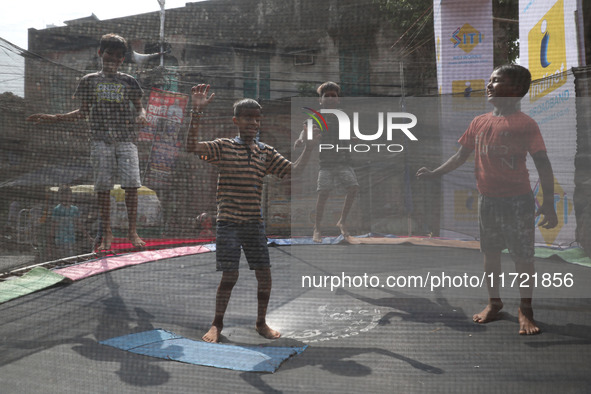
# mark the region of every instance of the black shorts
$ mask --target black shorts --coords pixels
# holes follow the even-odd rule
[[[239,223],[221,221],[217,223],[216,246],[216,271],[234,271],[239,269],[239,263],[241,254],[241,250],[243,250],[251,270],[270,268],[270,261],[264,224],[258,221],[251,221]]]
[[[478,209],[479,219],[481,252],[500,252],[507,248],[514,259],[524,260],[531,260],[534,255],[535,229],[535,203],[533,193],[514,197],[489,197],[480,195]]]

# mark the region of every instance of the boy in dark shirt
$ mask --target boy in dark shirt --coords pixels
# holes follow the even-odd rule
[[[65,114],[33,114],[26,119],[36,123],[55,123],[63,121],[75,121],[88,118],[91,146],[90,159],[94,172],[95,186],[103,233],[103,238],[98,250],[110,250],[113,237],[110,220],[110,190],[114,187],[114,176],[118,173],[121,186],[125,191],[125,200],[128,217],[128,237],[134,247],[143,247],[146,243],[138,236],[136,223],[138,198],[137,189],[141,186],[138,153],[136,144],[137,138],[136,124],[147,124],[145,111],[141,102],[143,91],[136,80],[131,76],[118,71],[124,59],[128,48],[126,40],[120,36],[111,33],[101,37],[98,53],[102,60],[102,71],[83,76],[74,95],[81,100],[80,108]],[[134,105],[135,111],[130,108],[130,102]]]

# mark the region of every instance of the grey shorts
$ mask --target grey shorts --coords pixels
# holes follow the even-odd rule
[[[532,260],[534,255],[535,229],[535,204],[533,194],[529,193],[521,196],[496,198],[479,195],[479,217],[481,252],[500,252],[504,249],[508,249],[513,259]]]
[[[234,271],[239,269],[239,264],[242,248],[246,257],[250,270],[270,268],[270,260],[264,224],[257,221],[252,221],[241,223],[237,223],[222,221],[217,223],[216,244],[216,271]]]
[[[332,168],[323,168],[319,170],[317,181],[317,191],[329,191],[337,189],[341,189],[346,190],[352,187],[357,187],[359,186],[355,172],[351,166],[343,166],[342,167]]]
[[[137,146],[131,142],[123,142],[108,144],[102,141],[91,141],[90,159],[94,174],[94,183],[95,191],[104,191],[111,190],[117,179],[122,188],[137,188],[141,187],[139,162]]]

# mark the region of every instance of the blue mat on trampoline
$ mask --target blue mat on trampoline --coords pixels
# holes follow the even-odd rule
[[[295,355],[302,353],[308,347],[240,346],[210,343],[188,339],[171,332],[161,329],[156,329],[149,331],[136,333],[104,340],[99,343],[138,354],[159,358],[178,361],[193,364],[251,372],[275,372],[282,362]]]

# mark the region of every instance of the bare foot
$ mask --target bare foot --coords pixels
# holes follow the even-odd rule
[[[336,225],[339,229],[343,237],[346,237],[351,236],[350,235],[346,227],[346,225],[339,220],[339,221]]]
[[[222,329],[218,327],[212,325],[208,332],[201,338],[206,342],[213,343],[218,343],[221,333]]]
[[[313,233],[313,241],[317,243],[321,243],[322,241],[322,237],[320,232],[315,226]]]
[[[258,324],[256,327],[256,331],[262,336],[268,339],[276,339],[280,337],[282,335],[277,331],[272,329],[266,324],[259,326]]]
[[[113,235],[111,234],[107,234],[103,235],[101,243],[97,249],[97,251],[111,250],[111,244],[113,240]]]
[[[349,230],[347,230],[347,225],[346,227],[344,222],[343,224],[339,219],[339,221],[336,226],[338,227],[341,232],[342,236],[346,238],[352,234],[349,234]]]
[[[536,324],[533,318],[533,311],[531,307],[520,307],[518,311],[518,319],[520,326],[519,335],[532,335],[539,334],[541,331],[539,327]]]
[[[489,302],[487,306],[479,313],[473,315],[473,321],[476,323],[483,324],[497,319],[500,311],[503,307],[503,303],[499,301],[500,302]]]
[[[145,241],[142,240],[137,233],[131,233],[133,234],[129,234],[129,239],[132,245],[136,248],[141,248],[145,246],[146,245]]]

